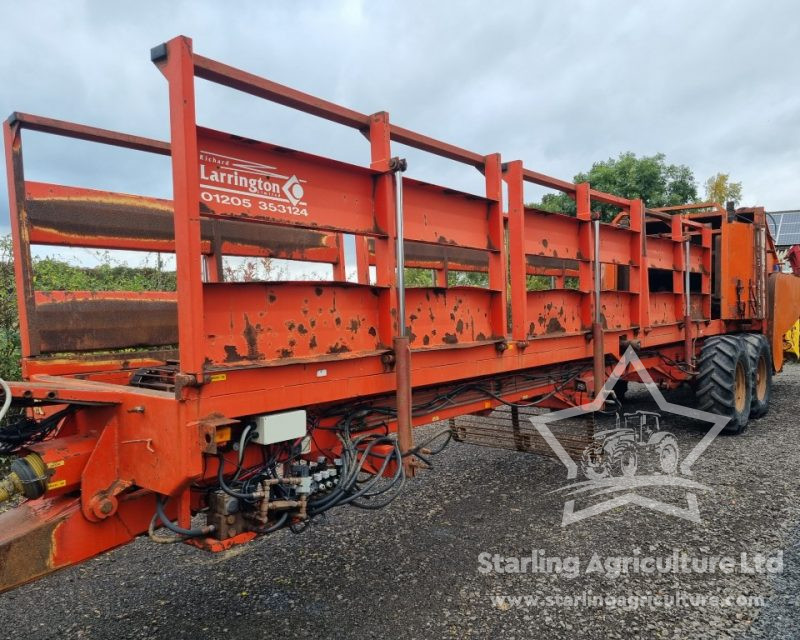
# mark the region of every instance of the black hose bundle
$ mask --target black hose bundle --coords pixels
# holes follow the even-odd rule
[[[384,416],[390,420],[396,417],[396,408],[389,406],[380,406],[367,403],[349,408],[334,427],[319,427],[319,416],[311,418],[309,433],[313,434],[315,429],[335,430],[342,447],[337,483],[332,489],[309,496],[307,508],[308,520],[303,523],[292,523],[286,512],[273,524],[257,532],[264,533],[275,531],[289,524],[292,532],[304,531],[309,520],[335,507],[350,504],[361,509],[381,509],[396,499],[405,485],[406,477],[403,464],[404,459],[412,456],[431,466],[427,457],[441,452],[451,442],[452,434],[449,429],[442,430],[405,452],[401,451],[396,439],[389,434],[385,422],[367,421],[368,416]],[[521,376],[529,382],[551,382],[555,389],[525,403],[514,403],[503,399],[501,389],[493,390],[487,383],[467,382],[412,407],[413,416],[427,415],[441,408],[454,405],[456,396],[469,393],[478,393],[512,407],[533,407],[554,395],[579,376],[587,367],[574,367],[561,370],[557,375],[537,376]],[[246,470],[241,469],[242,458],[240,449],[239,465],[230,480],[225,479],[224,456],[219,453],[218,486],[227,494],[251,505],[267,497],[256,493],[264,479],[278,477],[277,468],[279,460],[287,466],[300,457],[299,448],[290,446],[287,451],[270,449],[262,465]],[[287,498],[286,489],[275,483],[272,490],[277,492],[277,498]],[[342,415],[341,407],[332,407],[321,417]],[[432,451],[426,446],[444,437],[444,441]],[[246,445],[248,438],[245,430],[240,447]],[[390,477],[384,477],[394,464]],[[335,455],[330,451],[326,451],[329,458]]]
[[[183,541],[188,538],[197,537],[208,535],[214,531],[214,526],[210,525],[189,529],[183,528],[172,522],[166,515],[164,509],[167,501],[167,497],[156,495],[156,505],[155,512],[151,519],[148,531],[150,538],[156,542],[163,543],[171,543]],[[176,534],[176,536],[166,537],[160,536],[155,533],[155,530],[158,525],[159,521],[169,530]]]
[[[334,507],[349,504],[362,509],[378,509],[387,505],[397,497],[405,484],[406,478],[403,465],[403,455],[395,439],[385,435],[368,434],[350,438],[346,427],[340,437],[343,447],[339,482],[332,491],[310,501],[308,511],[311,518]],[[365,471],[365,465],[371,459],[382,460],[379,467]],[[385,454],[374,451],[377,446],[391,446],[391,451]],[[387,479],[383,477],[392,462],[396,465],[391,477]]]
[[[24,407],[18,412],[7,414],[5,423],[0,426],[0,455],[7,455],[15,452],[27,446],[44,440],[56,430],[63,419],[73,411],[74,407],[68,407],[39,420],[35,420],[28,415]]]

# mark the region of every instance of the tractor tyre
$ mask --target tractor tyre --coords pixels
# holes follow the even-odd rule
[[[589,480],[595,481],[604,479],[609,477],[611,473],[607,460],[604,459],[604,452],[598,452],[587,447],[582,454],[581,463],[581,469],[585,477]]]
[[[766,337],[762,334],[749,333],[740,336],[743,342],[750,362],[752,395],[750,410],[750,418],[760,418],[767,414],[771,397],[772,379],[773,369],[770,348]]]
[[[699,409],[730,418],[723,431],[730,434],[740,434],[746,429],[750,413],[752,393],[752,378],[750,362],[743,340],[736,336],[728,335],[718,335],[706,339],[702,346],[698,366],[696,393]]]
[[[617,462],[617,466],[620,474],[623,477],[634,477],[638,469],[638,454],[635,445],[627,445],[620,454]]]
[[[659,467],[662,472],[667,475],[673,475],[677,472],[679,459],[680,455],[677,440],[672,434],[667,434],[659,443],[656,447],[656,452],[658,456]]]

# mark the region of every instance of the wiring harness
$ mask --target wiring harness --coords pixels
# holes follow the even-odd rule
[[[396,417],[396,407],[367,401],[352,407],[333,406],[308,417],[308,435],[320,454],[315,461],[304,459],[301,440],[259,446],[263,460],[254,465],[250,455],[248,467],[244,466],[245,452],[255,435],[252,422],[245,425],[231,448],[239,454],[233,458],[221,452],[216,455],[216,486],[196,485],[193,490],[205,492],[205,501],[208,506],[206,527],[182,530],[166,519],[161,501],[151,523],[150,536],[162,543],[212,533],[219,539],[226,539],[247,531],[264,534],[288,527],[295,533],[303,532],[314,519],[337,507],[351,505],[357,508],[373,510],[385,507],[400,495],[406,482],[404,461],[413,456],[427,466],[433,466],[430,457],[442,452],[453,439],[450,428],[442,429],[407,451],[402,451],[389,425]],[[483,397],[513,407],[533,407],[554,396],[588,370],[588,366],[565,368],[547,375],[466,382],[434,395],[412,406],[412,416],[427,416],[447,407],[452,407]],[[523,403],[510,402],[503,397],[513,391],[547,384],[553,388]],[[177,536],[159,540],[153,530],[160,521]],[[318,433],[335,432],[335,445],[326,448],[317,441]]]

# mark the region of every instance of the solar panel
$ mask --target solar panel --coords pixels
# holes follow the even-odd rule
[[[767,221],[769,229],[776,245],[779,246],[787,246],[796,244],[800,244],[800,210],[769,212],[767,216]]]

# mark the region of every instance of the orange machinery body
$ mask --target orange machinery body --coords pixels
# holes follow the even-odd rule
[[[17,113],[4,128],[25,381],[10,383],[15,400],[78,408],[52,438],[31,446],[51,469],[46,495],[0,515],[0,591],[97,554],[146,532],[156,493],[172,497],[170,511],[184,527],[203,502],[190,485],[216,474],[216,461],[207,462],[244,416],[302,408],[310,412],[376,398],[392,404],[399,389],[393,340],[406,329],[411,351],[410,372],[415,400],[468,380],[496,380],[499,397],[510,402],[548,393],[547,406],[559,408],[583,403],[627,345],[635,345],[654,378],[670,387],[689,376],[677,363],[691,361],[705,336],[738,331],[768,332],[779,341],[793,310],[775,319],[776,296],[797,298],[795,278],[780,273],[762,209],[653,211],[634,201],[536,173],[519,162],[467,151],[393,125],[384,111],[369,117],[194,54],[190,40],[181,36],[153,50],[153,60],[169,82],[171,139],[168,143]],[[359,130],[369,142],[369,166],[357,166],[200,127],[195,122],[195,76]],[[26,129],[172,156],[173,201],[25,181],[21,134]],[[35,289],[30,245],[76,246],[175,253],[178,292],[42,292]],[[396,197],[392,141],[475,167],[483,176],[486,191],[478,196],[402,177],[405,267],[433,269],[436,287],[405,288],[405,318],[398,328]],[[222,261],[227,256],[282,258],[332,264],[333,280],[308,282],[227,282]],[[526,181],[568,193],[578,204],[575,218],[525,207],[522,187]],[[413,414],[413,425],[496,407],[501,401],[467,394],[435,412]],[[447,287],[449,270],[488,273],[488,287]],[[559,389],[542,374],[568,364],[582,370],[576,384]],[[316,432],[309,455],[337,449],[333,434]],[[592,203],[612,204],[621,211],[613,223],[597,222]],[[347,280],[344,247],[347,236],[354,238],[356,275]],[[550,276],[552,288],[528,290],[529,275]],[[205,546],[216,549],[254,537],[249,534]],[[593,277],[599,267],[601,287],[596,291]]]

